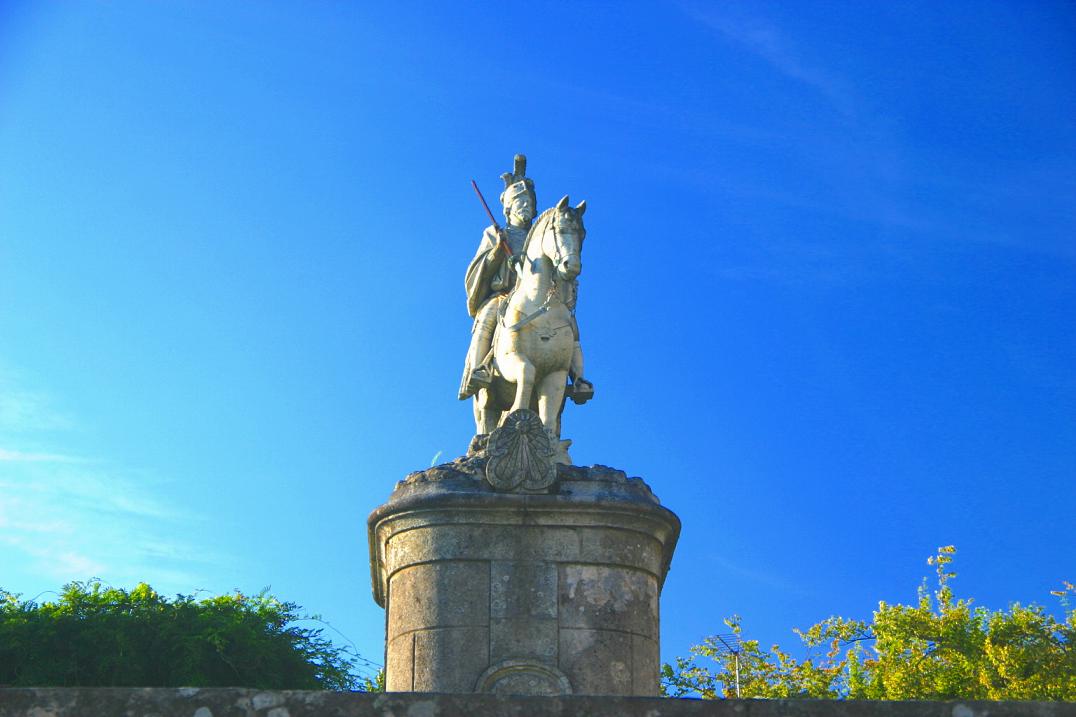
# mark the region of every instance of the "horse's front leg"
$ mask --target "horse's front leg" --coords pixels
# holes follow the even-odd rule
[[[510,382],[515,384],[515,398],[511,408],[507,413],[513,412],[522,408],[529,408],[534,387],[535,375],[535,369],[532,363],[519,354],[511,354],[498,356],[498,369],[503,377]]]
[[[483,387],[473,398],[473,408],[476,426],[476,435],[491,433],[496,427],[501,414],[493,405],[492,389]]]
[[[538,413],[544,425],[551,430],[558,439],[560,434],[559,415],[563,406],[568,372],[565,370],[553,372],[545,376],[538,387]]]

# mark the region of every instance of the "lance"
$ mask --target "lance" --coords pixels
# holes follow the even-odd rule
[[[478,186],[475,180],[471,179],[472,186],[484,208],[491,222],[491,224],[497,231],[499,235],[501,232],[501,228],[496,220]],[[512,257],[512,252],[507,243],[502,239],[499,243],[506,253],[508,257]]]

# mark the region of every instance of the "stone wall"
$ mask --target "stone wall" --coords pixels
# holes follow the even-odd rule
[[[654,717],[1076,717],[1076,703],[1012,702],[915,702],[783,700],[701,700],[624,697],[524,697],[478,694],[462,695],[403,693],[371,694],[300,691],[267,691],[233,688],[0,688],[0,717],[88,717],[105,716],[146,717],[459,717]]]

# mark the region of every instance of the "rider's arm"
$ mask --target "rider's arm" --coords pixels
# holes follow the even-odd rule
[[[491,250],[487,252],[485,259],[488,264],[495,264],[504,260],[508,255],[504,247],[504,239],[502,233],[490,225],[484,232],[483,237],[483,243],[491,247]]]

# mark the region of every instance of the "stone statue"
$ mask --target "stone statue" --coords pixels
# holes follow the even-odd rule
[[[491,225],[485,231],[478,251],[467,270],[466,283],[469,312],[475,319],[459,398],[474,395],[474,411],[478,441],[501,425],[509,413],[522,409],[534,410],[550,435],[555,463],[571,463],[566,450],[571,441],[560,441],[560,418],[566,397],[581,405],[593,395],[593,386],[583,378],[583,358],[574,314],[581,266],[580,254],[585,233],[582,219],[587,204],[570,207],[566,196],[534,221],[535,195],[533,181],[525,176],[526,158],[517,154],[513,173],[501,175],[506,187],[500,198],[508,221],[504,230]]]

